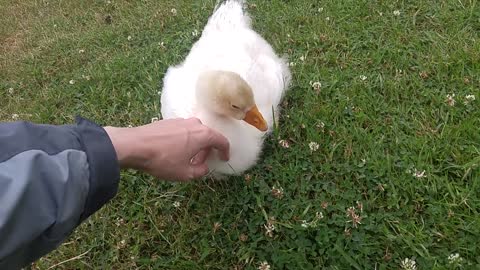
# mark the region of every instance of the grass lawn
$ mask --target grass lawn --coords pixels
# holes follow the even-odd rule
[[[275,269],[413,269],[405,259],[414,260],[418,269],[480,269],[480,2],[476,0],[413,1],[251,0],[248,7],[255,29],[265,37],[279,53],[289,55],[294,80],[285,101],[279,129],[267,140],[261,162],[246,175],[218,182],[207,179],[187,184],[165,183],[134,171],[124,171],[118,196],[75,231],[60,248],[34,264],[33,269],[192,269],[258,269],[263,261]],[[16,119],[55,124],[71,123],[77,113],[104,125],[141,125],[160,115],[159,92],[166,68],[183,60],[212,11],[215,1],[131,0],[92,1],[0,0],[0,121],[11,121]]]

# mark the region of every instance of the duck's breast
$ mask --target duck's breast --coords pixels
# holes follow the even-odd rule
[[[210,156],[208,163],[210,170],[217,173],[228,174],[240,174],[255,164],[261,152],[263,141],[263,133],[243,121],[229,119],[225,118],[211,117],[200,113],[196,115],[201,119],[204,124],[217,131],[226,137],[230,144],[230,160],[226,162],[221,161],[215,153]]]

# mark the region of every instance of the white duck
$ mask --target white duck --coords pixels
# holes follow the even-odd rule
[[[265,134],[273,130],[274,116],[278,118],[278,106],[290,82],[291,76],[286,60],[277,56],[270,45],[258,34],[251,29],[251,19],[244,10],[244,0],[228,0],[217,6],[213,14],[209,19],[200,39],[194,44],[190,52],[182,64],[169,68],[165,76],[161,100],[161,112],[164,119],[197,117],[206,125],[222,133],[230,141],[230,160],[226,162],[219,160],[215,152],[210,155],[207,162],[210,170],[216,175],[227,174],[240,174],[255,164],[261,151]]]

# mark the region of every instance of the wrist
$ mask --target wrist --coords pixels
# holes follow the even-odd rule
[[[133,150],[132,143],[133,143],[131,139],[129,139],[130,136],[127,128],[121,128],[113,127],[107,126],[109,127],[104,127],[104,129],[110,138],[111,142],[114,147],[119,165],[123,169],[128,168],[132,168],[135,166],[132,162],[133,155],[132,148]]]

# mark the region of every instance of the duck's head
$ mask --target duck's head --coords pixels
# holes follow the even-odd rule
[[[268,127],[266,122],[256,106],[252,90],[248,83],[237,74],[233,72],[223,71],[209,71],[201,73],[197,81],[196,90],[196,96],[199,104],[204,109],[226,117],[230,117],[238,120],[242,120],[262,131],[266,131]]]

